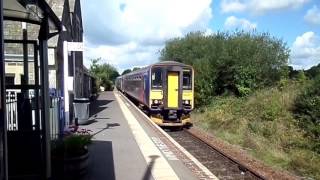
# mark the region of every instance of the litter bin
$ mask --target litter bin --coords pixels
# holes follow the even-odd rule
[[[75,98],[73,102],[74,110],[75,123],[81,124],[85,124],[88,123],[89,117],[89,108],[90,102],[88,98]]]

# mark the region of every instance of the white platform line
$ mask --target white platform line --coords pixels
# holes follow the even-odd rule
[[[127,97],[123,96],[121,97],[123,97],[138,111],[146,118],[147,118],[154,127],[158,129],[161,134],[162,134],[172,143],[183,153],[192,161],[198,166],[198,168],[202,170],[209,178],[214,180],[218,180],[218,178],[209,170],[201,163],[192,155],[184,148],[171,137],[160,127],[156,124],[144,113],[130,101]]]
[[[153,167],[151,171],[154,179],[157,180],[176,180],[180,178],[176,175],[176,174],[160,151],[148,136],[144,130],[136,119],[122,100],[118,95],[119,94],[114,93],[118,103],[131,129],[135,139],[148,165],[150,164],[152,159],[149,157],[157,157],[154,161]]]

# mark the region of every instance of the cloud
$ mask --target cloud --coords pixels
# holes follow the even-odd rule
[[[247,31],[251,30],[256,29],[257,25],[256,23],[253,23],[246,19],[242,18],[238,18],[234,16],[231,16],[227,18],[224,24],[224,27],[227,29],[239,29]]]
[[[247,7],[247,5],[239,0],[222,0],[221,5],[221,9],[223,13],[236,12],[240,12],[244,11]]]
[[[118,67],[130,67],[136,62],[140,62],[151,63],[157,61],[159,47],[163,46],[166,40],[174,37],[181,36],[191,31],[208,31],[208,26],[209,22],[212,17],[211,0],[177,0],[173,1],[169,0],[129,0],[107,1],[94,0],[88,1],[82,0],[83,16],[85,37],[88,51],[86,57],[89,58],[93,56],[97,57],[101,57],[108,60],[108,62],[113,63]]]
[[[126,69],[136,67],[140,67],[148,65],[154,63],[157,59],[159,55],[159,51],[164,47],[161,45],[147,45],[149,46],[137,44],[137,43],[132,41],[125,44],[117,45],[102,45],[96,46],[92,45],[88,42],[85,42],[85,47],[84,56],[86,60],[85,62],[85,66],[88,67],[90,66],[90,59],[101,58],[101,63],[108,63],[116,67],[120,73]]]
[[[224,13],[230,13],[243,12],[247,11],[252,13],[253,14],[263,14],[270,11],[286,9],[296,9],[301,7],[308,2],[310,1],[308,0],[222,0],[221,5],[220,3],[221,11]]]
[[[291,51],[290,63],[294,68],[299,69],[307,69],[311,67],[320,63],[320,37],[316,34],[315,33],[310,31],[311,32],[306,32],[302,35],[297,37],[293,44],[291,48],[292,53]]]
[[[316,6],[314,6],[310,9],[309,9],[304,17],[305,21],[306,21],[311,24],[316,25],[320,25],[320,9]]]

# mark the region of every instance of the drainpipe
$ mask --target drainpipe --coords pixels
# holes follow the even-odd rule
[[[28,53],[27,34],[27,26],[26,22],[22,22],[23,39],[23,60],[24,74],[22,82],[23,85],[28,85],[29,79],[29,74],[28,70],[29,66]],[[30,91],[26,90],[25,89],[24,94],[25,98],[28,98],[29,94],[27,93]]]

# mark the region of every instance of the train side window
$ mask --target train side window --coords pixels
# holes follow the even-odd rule
[[[162,86],[162,70],[160,68],[156,68],[152,70],[152,78],[151,76],[152,80],[152,87],[155,88],[161,88]]]
[[[184,70],[183,73],[183,89],[192,89],[192,84],[191,80],[192,82],[191,71],[189,70]]]

